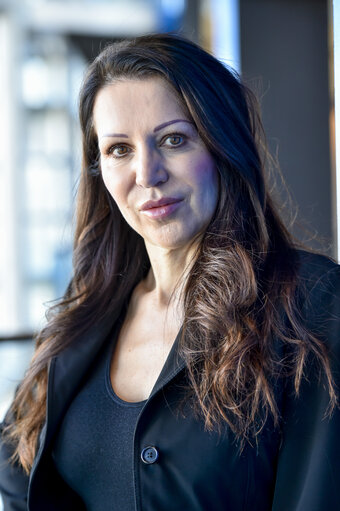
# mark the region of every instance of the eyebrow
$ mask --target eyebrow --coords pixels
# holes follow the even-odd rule
[[[184,119],[177,119],[173,120],[163,123],[160,125],[156,127],[155,127],[153,131],[156,132],[160,130],[169,125],[180,122],[184,122],[188,123],[193,124],[191,121]]]
[[[194,124],[192,122],[186,119],[173,119],[175,120],[168,121],[159,125],[155,127],[153,131],[154,133],[159,131],[164,128],[172,124],[180,122],[185,122],[190,124]],[[106,133],[108,134],[104,134],[101,138],[105,137],[109,137],[128,138],[128,134],[118,133]]]

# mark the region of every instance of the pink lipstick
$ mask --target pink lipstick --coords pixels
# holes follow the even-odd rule
[[[180,198],[164,197],[159,200],[155,201],[148,201],[142,204],[139,209],[141,213],[151,218],[164,218],[168,216],[174,212],[180,205],[184,200]]]

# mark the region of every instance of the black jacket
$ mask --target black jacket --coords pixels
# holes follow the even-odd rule
[[[255,446],[247,445],[241,455],[227,427],[219,434],[204,431],[202,421],[194,417],[188,404],[179,414],[176,406],[186,380],[185,363],[176,355],[177,339],[141,414],[134,433],[134,463],[133,467],[136,511],[315,511],[339,511],[340,504],[340,411],[336,410],[331,419],[324,417],[328,401],[328,395],[314,365],[309,363],[298,399],[294,395],[291,382],[276,390],[281,416],[281,427],[274,430],[269,420]],[[85,507],[78,496],[69,488],[56,471],[51,455],[52,441],[66,409],[117,318],[112,318],[108,321],[93,326],[92,330],[52,360],[49,372],[46,423],[40,436],[40,446],[29,479],[16,467],[9,467],[6,462],[11,449],[3,443],[1,448],[0,487],[3,495],[5,511],[17,511],[27,509],[31,511],[84,511]],[[300,285],[306,288],[307,296],[301,304],[300,312],[309,329],[325,342],[329,350],[335,378],[340,383],[340,267],[323,257],[301,252],[300,257]],[[142,449],[150,446],[156,449],[158,457],[154,463],[144,463],[141,457]]]

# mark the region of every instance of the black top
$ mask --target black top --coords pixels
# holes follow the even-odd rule
[[[133,483],[133,435],[138,416],[143,406],[145,401],[133,403],[124,401],[117,396],[112,387],[110,377],[110,363],[115,342],[107,342],[90,370],[84,383],[72,402],[63,420],[54,445],[52,453],[57,469],[62,477],[73,490],[81,497],[89,511],[135,511]]]

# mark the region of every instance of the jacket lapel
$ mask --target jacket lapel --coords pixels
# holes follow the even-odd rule
[[[48,444],[82,380],[88,370],[95,359],[105,341],[108,337],[121,312],[121,308],[114,317],[107,317],[99,323],[92,326],[86,333],[82,335],[57,356],[52,359],[49,372],[47,399],[47,409],[46,432],[45,446]]]
[[[179,373],[185,366],[185,362],[182,356],[180,355],[178,347],[179,347],[179,340],[182,334],[182,326],[177,335],[169,353],[161,372],[155,384],[149,397],[149,400],[163,387]]]
[[[49,373],[47,400],[47,413],[46,428],[44,442],[44,449],[48,445],[56,430],[66,410],[73,398],[86,373],[89,369],[120,316],[122,312],[123,307],[112,317],[106,318],[99,323],[94,325],[87,333],[81,336],[56,357],[52,360]],[[149,398],[151,398],[180,371],[184,368],[185,362],[178,352],[178,344],[182,329],[181,328],[177,335],[175,340],[160,374],[154,386]]]
[[[121,312],[121,307],[114,316],[107,317],[99,323],[92,326],[86,333],[82,335],[55,357],[51,361],[49,369],[47,395],[47,403],[46,422],[40,434],[39,443],[39,448],[32,467],[29,484],[29,495],[35,484],[37,470],[41,459],[49,446],[55,432],[82,379],[92,363],[113,327]]]
[[[52,359],[49,370],[47,396],[47,407],[46,422],[41,432],[38,452],[33,464],[29,484],[29,493],[33,490],[37,477],[38,468],[42,458],[46,452],[59,425],[82,380],[105,342],[121,314],[123,307],[121,307],[114,316],[108,317],[99,323],[94,325],[86,334],[82,335],[57,356]],[[178,353],[178,342],[181,334],[182,328],[176,338],[161,372],[149,397],[148,401],[167,383],[184,368],[185,363]]]

